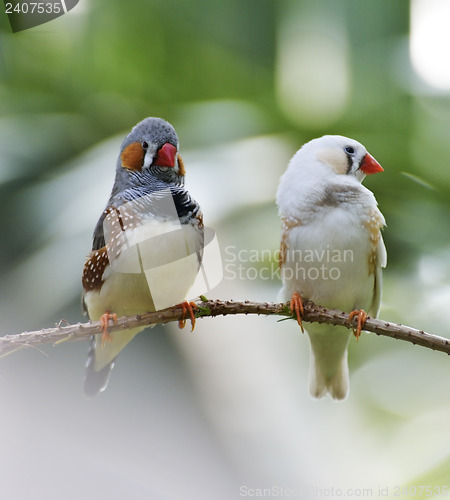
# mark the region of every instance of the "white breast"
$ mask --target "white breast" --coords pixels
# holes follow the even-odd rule
[[[297,290],[304,298],[326,307],[347,310],[358,308],[368,309],[372,303],[374,290],[374,276],[369,273],[369,258],[371,247],[368,231],[361,222],[361,218],[346,210],[335,208],[331,210],[323,210],[315,216],[314,221],[305,225],[300,224],[289,229],[285,236],[286,250],[285,261],[282,267],[282,276],[283,286],[280,299],[284,301],[290,300],[292,293]]]
[[[171,222],[163,222],[152,219],[136,228],[127,230],[122,234],[123,240],[117,251],[112,254],[108,253],[110,263],[103,275],[104,284],[99,292],[93,291],[86,293],[85,300],[91,319],[98,319],[107,309],[121,315],[134,315],[171,306],[194,297],[188,297],[189,290],[194,282],[199,269],[202,246],[202,235],[194,226]]]

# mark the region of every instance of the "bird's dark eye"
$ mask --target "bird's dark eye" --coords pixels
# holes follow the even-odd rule
[[[351,155],[353,155],[355,153],[355,149],[353,147],[349,146],[348,145],[345,149],[345,152]]]
[[[148,144],[147,142],[143,141],[141,143],[143,149],[146,150],[147,150],[149,145]]]

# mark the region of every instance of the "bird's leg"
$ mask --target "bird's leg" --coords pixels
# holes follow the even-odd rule
[[[186,312],[188,312],[191,323],[191,331],[193,331],[195,327],[196,318],[195,317],[194,309],[198,309],[198,306],[193,302],[192,302],[185,301],[175,307],[180,307],[182,310],[182,317],[179,321],[179,328],[183,329],[185,327],[186,323]]]
[[[298,292],[294,292],[292,295],[290,303],[290,310],[291,314],[294,314],[294,310],[295,312],[296,318],[298,323],[301,328],[302,333],[304,333],[304,331],[302,323],[302,316],[304,311],[303,304],[301,296]]]
[[[361,334],[362,328],[363,328],[368,316],[365,311],[361,309],[362,310],[355,310],[349,313],[349,322],[351,322],[354,317],[357,317],[357,324],[356,328],[357,329],[353,328],[353,333],[355,336],[357,341],[358,341]]]
[[[117,323],[117,314],[106,311],[100,318],[100,325],[102,332],[102,346],[104,347],[106,342],[109,341],[108,342],[112,340],[112,336],[109,334],[108,330],[109,320],[111,319],[115,325],[116,321]]]

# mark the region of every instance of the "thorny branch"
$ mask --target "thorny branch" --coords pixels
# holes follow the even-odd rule
[[[28,347],[37,347],[44,344],[56,344],[66,341],[86,340],[94,334],[101,333],[99,321],[64,325],[60,324],[55,327],[41,330],[0,337],[0,356]],[[283,303],[263,303],[248,301],[239,302],[235,301],[209,300],[203,298],[197,302],[198,308],[196,314],[197,318],[244,314],[255,314],[259,315],[292,317],[288,306]],[[450,354],[450,340],[403,325],[390,323],[380,319],[368,318],[364,327],[365,331],[371,332],[416,344],[430,349]],[[137,316],[123,317],[118,319],[116,324],[111,324],[108,329],[110,333],[140,326],[146,326],[182,320],[182,308],[174,306],[170,308]],[[356,327],[356,318],[350,322],[348,313],[324,308],[316,305],[311,302],[305,302],[303,318],[305,322],[327,323],[352,328]]]

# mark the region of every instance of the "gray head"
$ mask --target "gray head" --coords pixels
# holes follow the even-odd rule
[[[183,163],[178,153],[179,144],[177,135],[172,125],[160,118],[150,117],[145,119],[136,125],[122,143],[116,169],[116,179],[113,192],[118,192],[129,187],[146,185],[151,177],[165,182],[179,184],[183,183],[185,171]]]

